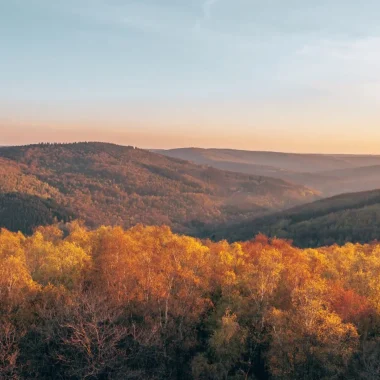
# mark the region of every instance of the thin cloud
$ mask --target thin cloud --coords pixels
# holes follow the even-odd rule
[[[294,87],[305,89],[319,93],[324,96],[330,96],[336,98],[348,97],[367,102],[379,102],[380,75],[377,69],[380,65],[380,37],[364,37],[353,39],[318,40],[309,42],[295,52],[287,65],[282,65],[278,75],[277,79],[284,83],[290,84]]]
[[[208,20],[211,16],[211,10],[214,5],[220,1],[221,0],[206,0],[203,5],[202,7],[203,11],[204,19]]]
[[[195,25],[194,28],[195,31],[199,31],[201,29],[202,23],[210,19],[211,17],[211,13],[212,9],[220,0],[205,0],[202,5],[202,13],[201,17],[197,20]]]

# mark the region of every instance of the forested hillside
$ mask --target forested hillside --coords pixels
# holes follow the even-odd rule
[[[380,190],[367,192],[351,193],[320,200],[313,203],[295,207],[282,212],[229,226],[218,226],[206,233],[215,239],[226,238],[231,241],[248,240],[259,233],[263,233],[269,236],[293,240],[296,245],[302,247],[312,247],[351,242],[365,243],[380,239]]]
[[[222,379],[291,380],[352,379],[375,380],[380,378],[380,284],[380,244],[335,246],[317,249],[299,249],[282,240],[269,240],[262,235],[250,242],[230,244],[224,241],[215,243],[173,234],[167,227],[149,227],[137,226],[127,231],[120,228],[103,227],[89,232],[76,222],[61,227],[41,227],[30,237],[2,230],[0,236],[0,379],[126,379],[147,380],[171,379],[218,380]]]
[[[82,219],[91,227],[107,224],[128,227],[140,222],[151,225],[168,224],[178,232],[199,233],[206,225],[229,221],[238,221],[316,199],[318,193],[302,186],[292,184],[278,179],[227,172],[152,153],[144,150],[110,144],[96,143],[79,143],[77,144],[44,144],[29,146],[0,148],[0,192],[26,194],[52,200],[69,214],[73,214]],[[3,219],[2,225],[11,228],[12,224]]]

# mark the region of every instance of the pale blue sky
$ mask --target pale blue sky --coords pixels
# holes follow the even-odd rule
[[[25,143],[46,140],[105,140],[148,147],[207,146],[289,151],[380,152],[380,1],[365,0],[361,2],[352,0],[193,0],[0,0],[0,129],[0,144]]]

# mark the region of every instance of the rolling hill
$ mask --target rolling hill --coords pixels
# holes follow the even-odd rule
[[[338,155],[304,154],[247,151],[224,149],[214,149],[184,148],[183,149],[161,150],[156,152],[173,157],[185,159],[198,164],[208,165],[223,170],[230,170],[247,174],[268,176],[281,179],[316,189],[326,197],[347,192],[364,191],[380,188],[380,156],[362,155]]]
[[[219,226],[208,233],[213,239],[226,238],[231,241],[248,240],[261,233],[269,236],[293,240],[296,245],[302,247],[314,247],[351,242],[365,243],[380,239],[380,190],[370,191],[371,192],[350,193],[316,201],[312,203],[295,207],[285,211],[247,221],[233,225],[225,226]]]
[[[16,147],[0,147],[1,172],[0,183],[0,194],[19,193],[54,201],[61,208],[65,208],[78,217],[82,219],[91,227],[107,224],[128,227],[140,223],[155,225],[166,224],[178,232],[199,233],[205,226],[217,223],[235,222],[265,214],[294,205],[308,202],[318,197],[318,193],[303,186],[295,185],[279,179],[224,171],[135,148],[102,143],[78,143],[74,144],[44,144]]]

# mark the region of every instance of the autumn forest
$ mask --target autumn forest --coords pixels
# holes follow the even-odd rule
[[[262,235],[246,243],[211,242],[174,234],[168,227],[146,227],[139,225],[127,230],[117,227],[103,227],[90,231],[77,221],[59,226],[40,227],[30,236],[3,230],[0,235],[0,348],[0,378],[21,379],[250,379],[378,379],[380,368],[380,281],[380,244],[350,244],[313,249],[298,249],[285,240],[269,239]]]
[[[0,0],[0,380],[380,380],[380,1],[327,0]]]
[[[345,194],[329,198],[326,193],[284,179],[224,170],[135,148],[99,143],[43,144],[29,146],[0,148],[0,375],[0,379],[13,380],[36,379],[120,379],[259,380],[380,379],[380,250],[378,225],[380,204],[379,190]],[[336,166],[352,165],[352,157],[332,160]]]

